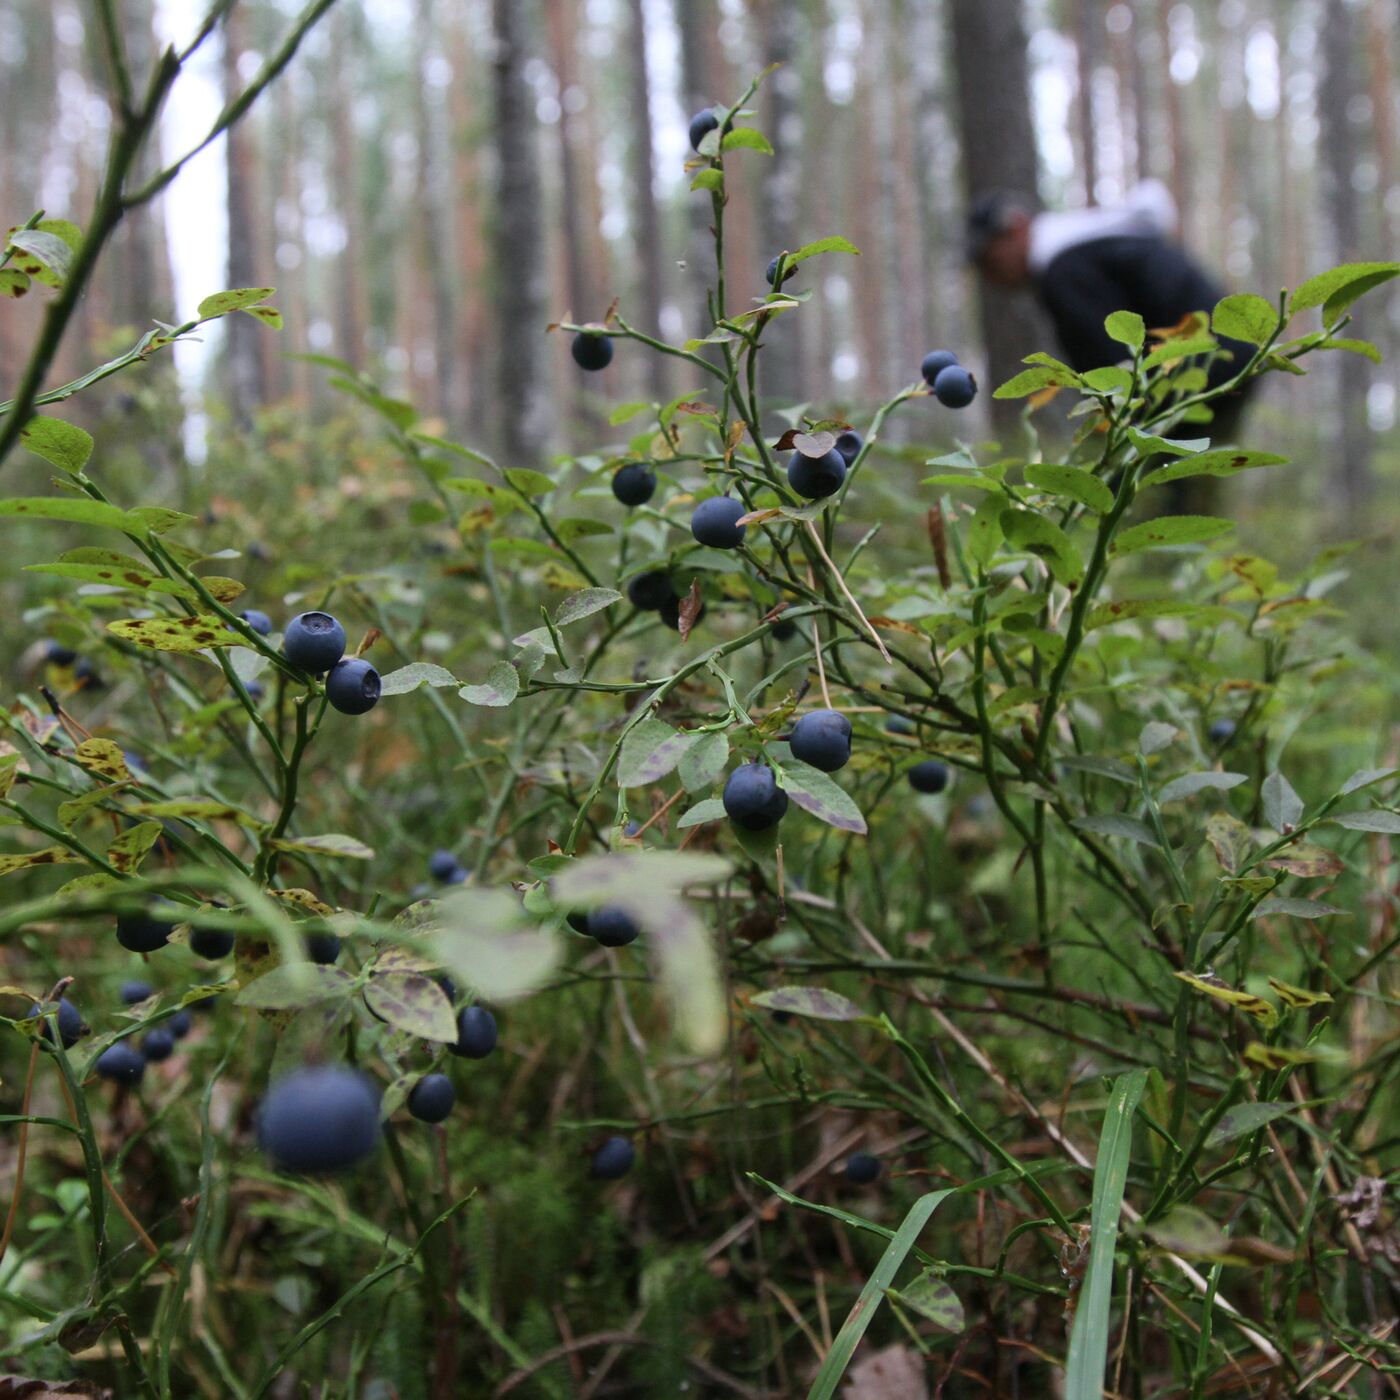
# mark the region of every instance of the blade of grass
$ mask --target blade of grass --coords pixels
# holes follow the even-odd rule
[[[916,1239],[936,1208],[954,1189],[948,1189],[926,1194],[913,1205],[865,1285],[842,1326],[809,1392],[808,1400],[830,1400],[847,1368],[859,1343],[900,1267],[914,1246]]]
[[[1093,1184],[1089,1266],[1071,1331],[1066,1374],[1066,1400],[1101,1400],[1109,1340],[1110,1312],[1112,1303],[1114,1254],[1131,1150],[1133,1116],[1146,1084],[1147,1070],[1138,1070],[1120,1077],[1114,1087],[1101,1136]]]

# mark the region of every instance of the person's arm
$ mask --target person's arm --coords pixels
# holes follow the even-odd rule
[[[1103,322],[1112,312],[1131,307],[1133,299],[1105,258],[1102,249],[1088,243],[1064,251],[1051,262],[1038,281],[1039,295],[1054,323],[1065,359],[1077,372],[1112,365],[1129,357],[1128,349],[1107,335]]]

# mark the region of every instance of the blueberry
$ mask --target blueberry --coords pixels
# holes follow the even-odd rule
[[[337,619],[325,612],[312,611],[296,615],[287,625],[282,642],[283,654],[291,665],[312,674],[327,673],[344,654],[346,643],[345,629]]]
[[[924,357],[920,368],[922,376],[931,388],[939,373],[945,369],[958,365],[958,358],[953,352],[946,350],[933,350]]]
[[[119,990],[119,994],[123,1003],[128,1006],[133,1005],[144,1000],[153,994],[154,988],[149,982],[137,980],[130,980],[122,983]]]
[[[565,917],[568,924],[575,931],[586,936],[591,936],[591,917],[589,912],[579,910],[567,913]]]
[[[840,489],[846,475],[846,462],[840,453],[833,449],[820,458],[810,458],[799,452],[793,452],[787,471],[788,483],[798,495],[810,500],[828,498]]]
[[[632,577],[627,586],[627,597],[634,607],[642,611],[657,611],[676,598],[667,570],[652,570]]]
[[[340,954],[342,941],[335,934],[325,933],[318,933],[305,936],[304,945],[308,958],[315,963],[324,965],[335,964]]]
[[[629,463],[618,470],[612,477],[611,486],[615,498],[623,505],[629,507],[640,506],[650,500],[656,491],[657,479],[654,470],[646,463]]]
[[[77,652],[52,639],[46,642],[46,660],[54,664],[63,667],[72,666],[77,659]]]
[[[934,395],[943,405],[952,408],[967,407],[975,398],[977,387],[974,376],[966,369],[957,364],[940,370],[933,384]]]
[[[1228,718],[1219,718],[1211,722],[1208,731],[1208,736],[1212,744],[1223,746],[1232,740],[1236,732],[1236,722]]]
[[[844,715],[832,710],[818,710],[802,715],[793,727],[789,740],[789,746],[794,757],[824,772],[834,772],[845,766],[850,759],[852,730],[850,723]]]
[[[760,832],[775,826],[782,818],[788,807],[788,794],[778,787],[772,769],[759,760],[741,765],[732,771],[725,785],[722,799],[726,813],[735,824],[749,831]]]
[[[901,715],[892,715],[886,721],[885,728],[888,733],[899,735],[912,735],[916,733],[917,727],[913,721]]]
[[[134,751],[123,750],[122,757],[128,768],[134,773],[149,773],[149,767],[142,756]]]
[[[235,935],[224,930],[197,926],[192,927],[189,939],[189,947],[197,955],[209,961],[217,961],[227,956],[235,947]]]
[[[693,514],[691,524],[692,535],[699,544],[719,549],[736,549],[742,544],[747,527],[736,523],[748,510],[741,500],[727,496],[719,496],[702,501]]]
[[[909,782],[917,792],[925,794],[939,794],[948,786],[949,774],[948,766],[937,760],[931,759],[920,762],[910,769],[908,774]]]
[[[176,1040],[182,1040],[187,1036],[192,1028],[192,1020],[189,1010],[182,1008],[174,1013],[165,1024]]]
[[[718,127],[719,123],[716,113],[711,108],[706,108],[692,117],[689,126],[689,139],[692,149],[698,153],[700,144],[705,135]]]
[[[279,1170],[303,1173],[339,1172],[354,1165],[372,1153],[380,1137],[379,1094],[372,1082],[357,1071],[335,1067],[320,1067],[293,1072],[272,1084],[258,1112],[258,1142]]]
[[[765,279],[771,287],[775,284],[775,279],[777,275],[780,258],[776,256],[768,266],[765,272]],[[798,272],[798,266],[789,261],[784,268],[782,281],[786,282]]]
[[[843,432],[836,437],[835,449],[841,456],[848,467],[853,462],[860,452],[863,446],[863,439],[859,433],[853,430]]]
[[[798,634],[797,622],[781,617],[771,623],[771,634],[774,640],[781,643],[789,641]]]
[[[83,683],[83,688],[92,691],[104,689],[105,684],[97,671],[94,663],[89,658],[79,658],[73,668],[73,675],[75,679]]]
[[[858,1152],[851,1155],[846,1161],[844,1171],[847,1180],[853,1184],[864,1185],[872,1183],[880,1176],[882,1168],[879,1160],[871,1154]]]
[[[620,1179],[629,1172],[635,1162],[635,1149],[628,1139],[616,1135],[608,1138],[593,1154],[591,1168],[593,1177],[608,1180]]]
[[[428,871],[433,879],[443,883],[449,882],[454,874],[459,868],[458,860],[452,852],[444,849],[440,849],[433,852],[428,863]]]
[[[269,635],[272,630],[272,624],[268,614],[259,610],[250,609],[241,612],[240,617],[252,630],[263,636]]]
[[[457,989],[453,980],[447,974],[437,974],[434,979],[449,1001],[455,1003],[457,996]]]
[[[86,1030],[81,1014],[66,998],[61,998],[57,1004],[56,1015],[58,1034],[64,1048],[71,1048]],[[53,1020],[47,1017],[44,1022],[42,1033],[45,1039],[52,1043],[53,1037]],[[45,1007],[35,1003],[26,1016],[26,1020],[44,1015]]]
[[[611,338],[600,332],[581,331],[574,338],[571,348],[572,358],[585,371],[601,371],[613,360],[614,350]]]
[[[100,1077],[128,1085],[139,1084],[146,1067],[146,1059],[126,1038],[113,1044],[99,1055],[94,1064],[94,1068]]]
[[[148,953],[165,946],[168,941],[171,925],[153,918],[153,911],[160,906],[158,902],[145,909],[118,915],[116,930],[117,941],[125,948],[133,952]]]
[[[407,1104],[410,1112],[415,1118],[428,1123],[440,1123],[449,1116],[455,1101],[455,1093],[451,1080],[444,1074],[436,1073],[425,1076],[416,1083],[408,1095]]]
[[[449,1047],[452,1054],[472,1059],[483,1059],[490,1055],[496,1046],[498,1038],[497,1025],[493,1014],[481,1006],[473,1005],[463,1009],[458,1016],[458,1041]]]
[[[680,599],[674,596],[657,609],[660,619],[674,630],[679,630],[679,617]],[[706,610],[703,601],[695,620],[696,625],[703,619]]]
[[[256,704],[265,697],[266,691],[262,683],[254,679],[244,682],[244,688],[250,700]]]
[[[622,908],[615,906],[606,906],[592,912],[588,917],[588,932],[602,945],[608,947],[619,947],[629,944],[638,938],[640,930],[633,918]]]
[[[361,658],[344,658],[334,663],[327,676],[325,686],[328,701],[333,708],[347,715],[358,715],[366,713],[378,703],[381,691],[381,679],[376,669]]]
[[[168,1028],[158,1027],[147,1034],[142,1042],[141,1051],[147,1062],[158,1062],[167,1059],[174,1053],[176,1037]]]
[[[462,865],[457,865],[443,883],[449,886],[460,886],[470,881],[470,874]]]

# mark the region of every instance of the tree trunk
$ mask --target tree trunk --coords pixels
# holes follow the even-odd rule
[[[1075,0],[1075,18],[1077,65],[1076,117],[1086,201],[1091,207],[1097,203],[1096,189],[1098,177],[1097,146],[1093,102],[1094,76],[1099,59],[1102,18],[1102,10],[1095,0]]]
[[[497,162],[493,238],[497,346],[495,400],[497,435],[508,466],[537,466],[550,432],[543,332],[546,319],[541,196],[534,101],[523,71],[530,55],[529,32],[534,7],[525,0],[493,0],[495,138]]]
[[[659,336],[663,295],[662,242],[654,184],[651,92],[647,64],[647,37],[643,0],[629,0],[630,21],[627,36],[632,116],[629,146],[632,192],[633,261],[636,272],[637,304],[628,318],[649,335]],[[652,353],[645,358],[647,391],[655,400],[667,400],[669,357]]]
[[[1348,106],[1360,87],[1359,60],[1356,42],[1357,31],[1351,6],[1342,2],[1331,6],[1323,32],[1324,73],[1318,89],[1321,130],[1321,192],[1331,239],[1331,262],[1355,261],[1361,254],[1360,203],[1352,177],[1358,155],[1355,131],[1348,118]],[[1343,506],[1349,522],[1357,522],[1371,490],[1368,428],[1366,418],[1367,362],[1359,356],[1339,351],[1333,359],[1338,388],[1334,418],[1332,459],[1337,472]]]
[[[714,105],[723,95],[713,89],[715,69],[710,7],[691,0],[675,0],[675,17],[681,38],[682,100],[687,121],[701,110]],[[689,224],[686,258],[687,283],[691,289],[684,307],[684,333],[687,338],[702,336],[713,328],[707,298],[714,279],[713,245],[711,239],[711,203],[705,196],[693,195],[686,200]]]
[[[1020,191],[1033,201],[1036,197],[1038,163],[1030,111],[1025,34],[1018,0],[950,0],[954,69],[956,73],[964,186],[969,200],[997,188]],[[979,305],[987,356],[987,383],[982,384],[982,401],[989,405],[994,429],[1003,436],[1015,430],[1021,410],[1016,402],[991,400],[991,390],[1018,371],[1022,357],[1048,343],[1048,327],[1027,292],[1009,293],[982,283],[979,289]]]
[[[329,16],[327,27],[330,44],[330,62],[323,76],[331,139],[331,182],[334,202],[344,231],[344,244],[336,257],[337,291],[335,298],[337,342],[333,353],[359,369],[364,358],[367,309],[361,274],[361,213],[358,197],[358,148],[351,109],[351,91],[344,79],[358,53],[355,11],[342,7]]]

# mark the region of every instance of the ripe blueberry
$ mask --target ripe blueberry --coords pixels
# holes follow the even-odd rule
[[[943,370],[958,364],[958,358],[953,352],[946,350],[933,350],[926,355],[921,363],[921,375],[931,388],[939,373]]]
[[[1232,740],[1236,731],[1236,724],[1234,720],[1227,718],[1218,718],[1209,725],[1208,736],[1213,744],[1223,746]]]
[[[627,597],[634,607],[642,611],[657,611],[676,597],[667,570],[652,570],[635,576],[627,585]]]
[[[611,338],[600,332],[581,331],[574,338],[571,348],[572,358],[585,371],[601,371],[613,360],[614,350]]]
[[[236,935],[221,929],[196,926],[192,927],[189,939],[189,948],[197,955],[207,960],[214,961],[224,958],[234,949]]]
[[[689,139],[692,149],[698,153],[701,141],[707,133],[717,128],[719,124],[718,118],[713,109],[707,108],[693,116],[689,124]]]
[[[798,630],[796,622],[780,617],[771,623],[771,634],[774,640],[780,643],[788,641],[797,635]]]
[[[582,935],[591,936],[591,917],[589,912],[579,910],[567,913],[565,917],[566,921],[571,928]]]
[[[255,679],[244,682],[244,688],[249,698],[256,704],[264,698],[266,693],[265,687]]]
[[[864,1152],[858,1152],[851,1155],[847,1160],[844,1168],[846,1179],[853,1184],[863,1185],[872,1183],[880,1176],[882,1168],[880,1161],[872,1155]]]
[[[272,622],[266,613],[259,610],[250,609],[241,612],[240,616],[252,630],[263,636],[269,635],[272,629]]]
[[[46,659],[52,664],[63,667],[72,666],[77,659],[77,652],[52,639],[46,642]]]
[[[137,980],[122,982],[119,991],[122,1002],[126,1005],[133,1005],[144,1000],[153,994],[154,990],[153,986],[148,982]]]
[[[957,364],[940,370],[933,383],[933,393],[942,405],[952,408],[967,407],[975,398],[977,387],[975,379],[969,371]]]
[[[366,713],[379,702],[382,682],[376,669],[362,658],[345,658],[338,661],[331,667],[325,683],[327,699],[332,707],[344,714],[357,715]]]
[[[947,787],[949,779],[949,771],[945,764],[937,760],[931,759],[920,762],[910,769],[908,774],[909,782],[917,792],[925,794],[939,794]]]
[[[606,906],[592,912],[588,917],[588,932],[602,945],[608,947],[619,947],[629,944],[638,938],[640,930],[633,918],[624,910],[616,906]]]
[[[772,769],[759,760],[742,764],[731,772],[724,789],[722,799],[726,813],[735,824],[749,831],[760,832],[775,826],[782,818],[788,808],[788,794],[777,785]]]
[[[891,715],[885,724],[885,728],[888,733],[899,735],[912,735],[916,733],[917,727],[914,722],[901,715]]]
[[[775,284],[775,279],[777,275],[780,257],[774,257],[768,266],[765,273],[765,279],[771,287]],[[786,282],[798,272],[798,266],[789,261],[784,268],[782,281]]]
[[[174,1013],[165,1024],[177,1041],[186,1037],[192,1028],[192,1020],[189,1010],[182,1008]]]
[[[453,853],[444,849],[440,849],[433,852],[428,863],[428,871],[432,878],[442,883],[448,883],[459,869],[459,862]]]
[[[337,619],[325,612],[313,611],[297,615],[288,623],[283,637],[282,652],[290,664],[308,673],[317,674],[329,671],[344,654],[346,643],[346,635],[343,627]]]
[[[144,909],[118,915],[116,931],[117,941],[125,948],[133,952],[150,953],[164,946],[168,941],[171,925],[153,918],[153,912],[163,903],[159,901]]]
[[[86,1029],[80,1013],[66,998],[61,998],[57,1004],[56,1015],[58,1034],[64,1048],[71,1048],[78,1040]],[[42,1034],[51,1044],[53,1040],[53,1020],[46,1017],[43,1025]],[[47,1007],[35,1003],[27,1014],[26,1019],[35,1018],[45,1014]]]
[[[846,716],[832,710],[818,710],[803,715],[795,724],[789,737],[789,746],[794,757],[824,772],[830,773],[839,770],[850,760],[852,729]]]
[[[337,935],[329,933],[318,933],[305,936],[304,944],[307,955],[312,962],[325,965],[334,964],[340,955],[341,941]]]
[[[440,1123],[449,1116],[455,1101],[455,1093],[451,1080],[444,1074],[436,1073],[425,1076],[416,1083],[408,1095],[407,1104],[410,1112],[415,1118],[428,1123]]]
[[[810,458],[799,452],[793,452],[787,471],[788,483],[798,495],[810,500],[822,499],[835,494],[840,488],[846,475],[846,462],[840,453],[833,449],[820,458]]]
[[[835,449],[841,456],[847,467],[853,462],[859,453],[863,445],[863,439],[859,433],[853,430],[843,432],[836,437]]]
[[[742,544],[747,527],[736,523],[748,510],[741,500],[727,496],[711,497],[700,503],[693,514],[691,524],[692,535],[699,544],[719,549],[736,549]]]
[[[635,1161],[635,1149],[629,1140],[620,1136],[610,1136],[593,1154],[591,1169],[594,1177],[607,1180],[619,1179],[629,1172]]]
[[[654,470],[646,463],[629,463],[618,470],[612,477],[611,486],[615,498],[623,505],[629,507],[640,506],[650,500],[656,491],[657,479]]]
[[[100,1077],[132,1086],[140,1081],[145,1071],[146,1059],[126,1038],[108,1047],[95,1061],[94,1068]]]
[[[168,1028],[158,1027],[147,1034],[142,1043],[141,1050],[144,1057],[148,1062],[156,1062],[165,1060],[175,1052],[175,1036]]]
[[[472,1059],[483,1059],[489,1056],[496,1047],[498,1036],[497,1024],[491,1012],[478,1005],[463,1008],[458,1017],[458,1041],[449,1047],[452,1054]]]
[[[337,1067],[320,1067],[293,1072],[271,1085],[258,1113],[259,1143],[279,1170],[304,1173],[325,1173],[347,1169],[372,1153],[380,1137],[379,1094],[373,1083],[359,1072]]]
[[[105,688],[104,683],[97,671],[94,663],[89,658],[80,658],[73,667],[73,675],[76,680],[84,683],[83,688],[90,690],[99,690]]]

